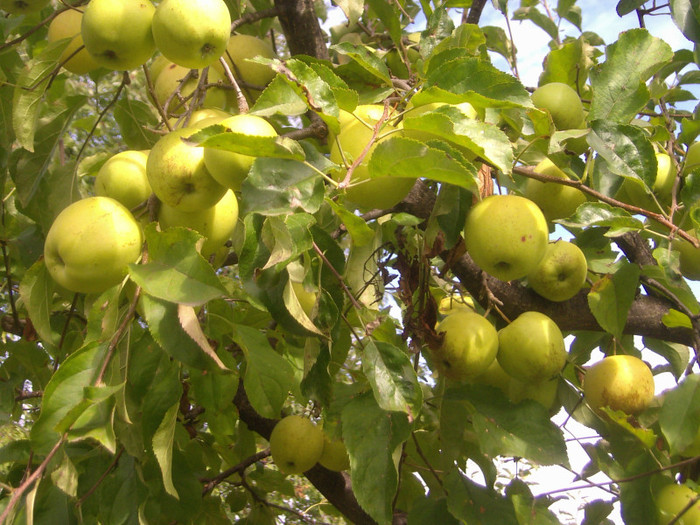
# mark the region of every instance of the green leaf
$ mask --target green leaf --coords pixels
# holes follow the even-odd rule
[[[173,446],[179,403],[176,403],[168,409],[153,437],[152,442],[153,451],[160,467],[163,479],[163,485],[167,493],[179,500],[178,493],[173,483],[172,470],[173,450]]]
[[[451,469],[443,481],[448,495],[447,500],[449,511],[464,523],[483,525],[519,525],[512,502],[494,490],[478,484],[463,475],[456,469]]]
[[[647,0],[620,0],[616,6],[616,10],[617,14],[621,17],[634,11],[638,8],[645,4]]]
[[[552,525],[560,525],[560,521],[550,510],[546,508],[548,501],[543,498],[535,499],[527,483],[519,478],[515,478],[509,484],[506,490],[507,495],[511,501],[519,523],[523,524]]]
[[[20,295],[24,303],[34,328],[44,342],[54,346],[57,342],[57,335],[52,329],[50,324],[51,310],[54,288],[54,282],[47,271],[43,258],[32,265],[26,272],[20,283],[19,289]]]
[[[667,392],[663,399],[663,404],[659,413],[659,424],[672,454],[680,454],[695,441],[700,429],[700,374],[690,374],[677,387]]]
[[[195,245],[202,236],[195,231],[184,228],[170,228],[163,232],[156,231],[155,224],[149,224],[144,230],[150,258],[146,264],[130,264],[129,271],[132,279],[150,295],[166,301],[194,306],[200,305],[226,294],[226,290],[210,264],[196,251]]]
[[[670,365],[672,373],[677,380],[684,374],[689,362],[690,352],[686,345],[675,343],[671,343],[660,340],[648,338],[644,337],[644,346],[667,360]]]
[[[298,142],[287,137],[280,136],[272,137],[252,135],[231,130],[220,124],[214,124],[199,131],[186,139],[190,143],[204,147],[237,153],[255,157],[269,157],[291,159],[301,161],[305,160],[304,150]]]
[[[437,524],[444,525],[458,525],[461,523],[448,511],[448,501],[444,498],[436,499],[433,497],[426,497],[414,503],[410,510],[408,518],[408,524],[413,525],[433,525]]]
[[[403,137],[393,137],[379,143],[373,152],[368,165],[370,177],[392,177],[417,179],[422,177],[439,182],[443,182],[460,186],[474,193],[478,191],[477,180],[477,172],[473,165],[463,158],[459,161],[460,153],[453,150],[454,157],[449,152],[416,140]],[[452,149],[446,146],[446,150]]]
[[[637,231],[643,229],[644,225],[640,220],[634,217],[624,210],[599,202],[585,202],[577,208],[577,211],[570,217],[564,220],[558,220],[557,222],[565,226],[575,228],[587,228],[592,227],[611,228],[606,232],[606,236],[614,237],[629,231]]]
[[[357,246],[362,246],[369,243],[374,239],[375,233],[365,220],[353,213],[345,207],[329,199],[326,199],[327,202],[338,216],[345,226],[353,240],[353,244]]]
[[[264,333],[255,328],[237,324],[232,335],[233,340],[240,346],[246,356],[246,367],[243,380],[246,392],[253,408],[264,417],[278,418],[282,407],[295,382],[294,372],[289,362],[273,349]]]
[[[313,243],[310,228],[315,222],[315,218],[311,215],[304,213],[292,213],[283,217],[273,216],[267,218],[262,232],[263,240],[270,249],[270,257],[262,269],[272,268],[277,265],[278,272],[291,261],[296,259],[303,253],[312,248]]]
[[[669,0],[672,18],[685,37],[696,44],[700,43],[700,23],[698,20],[697,4],[687,0]]]
[[[594,283],[588,295],[588,305],[592,313],[601,327],[619,339],[621,338],[626,323],[630,308],[634,300],[639,284],[640,269],[637,264],[628,263],[622,265],[614,274],[604,276]]]
[[[591,85],[593,93],[588,120],[602,119],[620,123],[627,123],[648,103],[649,93],[645,83],[662,65],[673,58],[672,48],[660,39],[653,37],[644,29],[634,29],[622,33],[617,42],[606,47],[606,62],[591,71]]]
[[[362,368],[373,390],[376,402],[381,409],[390,412],[405,412],[413,420],[417,418],[422,406],[422,391],[410,358],[405,352],[393,345],[369,339],[363,348]]]
[[[50,44],[36,57],[27,63],[25,69],[19,77],[14,92],[12,108],[13,108],[13,127],[17,140],[21,146],[30,152],[34,152],[34,137],[37,127],[37,121],[42,107],[40,103],[51,76],[52,71],[56,69],[61,54],[69,42],[64,40],[60,40]]]
[[[544,465],[561,464],[568,464],[565,441],[559,428],[550,421],[548,412],[540,403],[527,400],[516,405],[501,396],[484,395],[492,389],[478,386],[465,385],[448,389],[445,394],[445,399],[466,402],[477,435],[490,435],[489,439],[480,441],[480,446],[483,452],[492,458],[499,455],[524,457],[530,461]]]
[[[553,40],[557,40],[559,36],[559,29],[556,23],[550,18],[544,14],[535,7],[522,7],[515,10],[512,16],[513,20],[529,20],[546,32]]]
[[[282,78],[289,84],[306,103],[309,109],[315,111],[337,116],[338,114],[338,105],[331,87],[308,65],[301,60],[294,58],[283,61],[275,60],[268,61],[274,70],[282,74]]]
[[[362,15],[363,10],[364,6],[364,0],[337,0],[335,3],[343,12],[347,18],[350,26],[354,26],[359,19]]]
[[[256,100],[254,105],[251,109],[250,114],[266,117],[278,114],[289,116],[296,116],[304,114],[308,110],[308,106],[305,100],[295,88],[291,86],[286,79],[278,75],[269,84]]]
[[[382,84],[391,85],[391,79],[389,71],[385,63],[374,54],[369,51],[364,45],[356,45],[349,42],[343,42],[330,46],[330,49],[343,55],[347,55],[361,67],[361,68],[372,76],[381,81]]]
[[[158,124],[158,120],[153,112],[152,106],[142,101],[132,99],[126,91],[120,98],[114,107],[114,118],[118,125],[120,134],[129,149],[138,150],[147,150],[151,148],[158,139],[158,135],[147,130],[156,128]]]
[[[574,87],[578,85],[580,91],[585,88],[589,70],[594,64],[593,59],[599,52],[582,37],[578,38],[550,51],[544,62],[544,69],[539,79],[539,86],[553,82],[561,82]]]
[[[433,110],[424,112],[414,117],[409,111],[403,121],[403,129],[428,132],[467,149],[474,154],[487,160],[505,173],[511,173],[513,158],[512,146],[507,136],[496,126],[468,117],[459,108],[447,105],[439,107]],[[376,149],[372,156],[376,155]]]
[[[478,107],[522,107],[529,108],[533,107],[529,94],[520,82],[511,75],[501,72],[492,65],[476,58],[468,57],[462,57],[442,64],[428,73],[425,88],[429,88],[459,95],[467,95],[466,100],[462,99],[458,102],[467,101]]]
[[[36,451],[40,453],[47,453],[61,436],[55,429],[58,424],[70,411],[84,400],[84,388],[91,385],[96,378],[107,351],[107,344],[93,344],[81,348],[72,354],[65,360],[54,374],[44,390],[41,411],[38,418],[31,429],[30,436]]]
[[[401,42],[402,32],[399,10],[391,3],[387,2],[384,0],[368,0],[367,3],[372,11],[376,14],[378,18],[384,25],[395,45],[399,46]]]
[[[242,185],[241,214],[244,215],[255,212],[265,215],[285,215],[300,208],[309,213],[315,213],[321,206],[324,196],[324,185],[322,176],[308,164],[288,159],[257,158]]]
[[[405,414],[396,412],[386,412],[380,408],[371,392],[367,392],[351,399],[344,407],[341,414],[343,437],[350,458],[352,487],[357,499],[362,508],[380,524],[390,524],[392,520],[392,502],[398,486],[398,464],[401,454],[401,445],[410,435],[411,427]]]

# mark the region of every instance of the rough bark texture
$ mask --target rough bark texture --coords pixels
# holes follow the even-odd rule
[[[287,40],[287,44],[292,55],[303,54],[329,60],[329,54],[327,45],[314,8],[314,0],[275,0],[275,6],[279,12],[279,20]]]

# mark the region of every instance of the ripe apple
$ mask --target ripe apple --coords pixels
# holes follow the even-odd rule
[[[154,86],[158,77],[165,67],[173,63],[165,57],[165,56],[161,54],[157,54],[150,64],[148,68],[150,80]]]
[[[466,309],[458,309],[450,314],[436,326],[436,333],[444,333],[444,338],[441,346],[433,351],[435,365],[444,376],[455,381],[461,381],[475,378],[485,371],[494,360],[498,351],[498,334],[493,325],[481,315]]]
[[[438,312],[443,315],[448,315],[459,309],[466,309],[470,311],[474,311],[474,299],[470,296],[464,296],[457,294],[443,296],[438,305]]]
[[[504,394],[508,395],[509,386],[511,381],[513,378],[503,370],[497,359],[494,359],[484,372],[470,380],[470,384],[487,385],[500,389]]]
[[[559,240],[553,243],[548,244],[544,255],[535,270],[528,275],[528,284],[541,296],[551,301],[565,301],[576,295],[585,283],[587,274],[587,262],[585,256],[579,247],[572,243],[564,240]]]
[[[193,103],[190,97],[195,90],[200,80],[201,71],[195,76],[190,76],[185,82],[181,82],[189,73],[190,69],[173,63],[169,63],[163,67],[156,80],[154,86],[155,98],[161,107],[165,107],[165,103],[170,98],[167,109],[168,114],[175,114],[184,112],[187,106]],[[217,87],[209,87],[201,103],[201,107],[223,109],[227,103],[227,93],[225,89]],[[207,79],[207,84],[224,83],[225,79],[217,70],[209,68]],[[179,90],[180,97],[172,95]]]
[[[669,483],[661,488],[654,496],[657,509],[657,517],[659,525],[666,525],[672,522],[678,525],[696,525],[700,524],[700,495],[686,484]],[[676,520],[676,518],[692,501],[696,502]]]
[[[584,109],[579,96],[573,88],[566,84],[558,82],[552,82],[539,87],[534,91],[531,97],[533,104],[540,109],[546,109],[550,114],[555,126],[558,130],[564,130],[581,127],[582,123],[585,119]]]
[[[508,383],[508,397],[514,403],[519,403],[526,399],[532,400],[537,402],[543,406],[549,411],[553,410],[556,406],[559,381],[558,377],[543,381],[534,383],[521,381],[515,378],[511,377]]]
[[[155,9],[150,0],[91,0],[85,9],[81,26],[81,33],[85,48],[98,64],[111,70],[129,70],[140,66],[148,61],[155,51],[155,46],[151,29],[152,21]]]
[[[614,410],[620,410],[628,414],[636,414],[643,411],[650,403],[654,395],[654,380],[651,370],[641,359],[630,355],[612,355],[605,358],[591,366],[586,372],[583,383],[584,396],[588,404],[594,409],[608,407]]]
[[[522,382],[539,383],[552,378],[561,371],[566,362],[567,354],[562,333],[554,321],[544,314],[534,311],[528,311],[523,313],[508,325],[498,332],[498,340],[499,344],[497,358],[499,363],[508,374]]]
[[[0,0],[0,9],[1,9],[12,15],[19,15],[26,14],[40,10],[49,4],[50,0]]]
[[[231,18],[229,10],[223,0],[162,0],[157,7],[153,19],[152,31],[155,44],[162,54],[178,65],[192,69],[201,69],[215,63],[224,52],[230,35]]]
[[[61,211],[52,224],[46,237],[44,248],[44,258],[47,270],[55,281],[61,286],[73,292],[88,293],[100,293],[117,284],[126,276],[128,264],[135,262],[140,257],[143,239],[140,227],[128,209],[115,200],[107,197],[97,196],[76,201]]]
[[[545,252],[548,241],[548,228],[546,220],[539,207],[533,202],[526,198],[514,195],[492,195],[475,204],[468,213],[465,224],[464,235],[467,250],[477,265],[491,275],[503,281],[509,281],[525,277],[535,269]]]
[[[700,248],[696,248],[688,241],[677,236],[676,236],[672,243],[672,248],[679,252],[679,259],[680,271],[685,278],[692,280],[700,280]],[[689,233],[697,237],[695,230],[690,230]]]
[[[147,176],[154,193],[165,204],[184,212],[193,212],[212,207],[223,197],[227,190],[214,180],[204,165],[203,154],[203,148],[191,145],[183,140],[196,132],[197,128],[185,127],[171,132],[161,137],[151,150],[147,163]]]
[[[300,474],[312,468],[318,461],[322,454],[324,446],[324,435],[322,430],[308,418],[298,415],[291,415],[285,417],[278,422],[273,429],[269,440],[272,459],[280,471],[286,474]]]
[[[652,190],[660,204],[666,204],[670,203],[672,191],[676,176],[670,157],[667,153],[656,153],[657,167],[657,171],[655,180],[652,186]],[[652,210],[659,209],[654,200],[645,190],[642,185],[630,179],[625,179],[616,196],[618,200],[643,208]]]
[[[99,170],[95,180],[95,195],[111,197],[131,210],[148,199],[152,192],[146,173],[146,167],[148,156],[148,151],[127,150],[116,154],[108,159]]]
[[[228,65],[235,77],[250,86],[265,87],[274,77],[276,73],[269,65],[248,61],[257,57],[271,59],[276,58],[276,54],[270,44],[264,40],[251,35],[241,34],[234,34],[229,37],[226,46],[224,57]],[[214,67],[222,70],[221,64],[217,63]],[[251,92],[252,96],[258,94]]]
[[[523,193],[525,197],[531,200],[540,207],[545,217],[549,221],[568,217],[574,213],[580,204],[584,203],[587,199],[584,193],[573,187],[555,183],[543,182],[528,178]],[[547,157],[534,168],[535,172],[545,175],[565,179],[570,178]]]
[[[159,210],[158,219],[162,228],[177,227],[184,227],[192,229],[204,236],[205,240],[201,248],[201,255],[208,259],[219,252],[220,248],[231,238],[237,225],[239,213],[238,201],[233,191],[228,190],[214,206],[196,211],[181,211],[162,202]]]
[[[49,43],[64,39],[70,38],[71,41],[62,53],[59,60],[63,63],[63,67],[68,71],[80,75],[85,74],[100,67],[99,65],[86,50],[85,48],[76,51],[83,46],[83,42],[81,32],[81,24],[83,16],[82,12],[76,9],[68,9],[58,14],[51,22],[48,29],[47,39]],[[64,62],[72,55],[74,55],[66,62]]]
[[[220,184],[236,191],[240,191],[241,185],[248,173],[256,157],[233,152],[210,148],[204,148],[204,161],[207,168],[216,181]],[[261,117],[247,114],[241,114],[232,116],[217,123],[233,132],[250,136],[271,137],[276,137],[277,133],[273,126]]]
[[[330,470],[338,472],[346,470],[350,467],[348,453],[343,441],[339,439],[331,439],[324,434],[324,441],[322,454],[318,461],[322,466]]]
[[[390,177],[369,178],[368,162],[374,149],[379,142],[385,138],[387,133],[397,128],[386,122],[379,133],[379,139],[374,142],[360,164],[356,166],[351,176],[351,184],[346,190],[346,195],[349,200],[361,208],[368,209],[388,209],[399,203],[408,193],[415,183],[414,179]],[[363,120],[353,119],[340,127],[340,132],[332,143],[330,150],[330,160],[337,164],[351,166],[356,158],[360,156],[370,142],[374,134],[373,126],[380,120],[384,112],[384,107],[379,105],[358,106],[354,112]],[[332,174],[336,180],[341,181],[346,177],[346,169],[341,169]]]

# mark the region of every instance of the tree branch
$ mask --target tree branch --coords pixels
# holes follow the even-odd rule
[[[275,7],[278,11],[280,21],[291,55],[303,54],[326,60],[330,59],[327,45],[315,11],[313,0],[275,0]]]

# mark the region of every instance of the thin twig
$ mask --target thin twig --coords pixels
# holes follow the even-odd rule
[[[271,455],[269,447],[245,459],[239,463],[223,471],[212,478],[208,478],[200,480],[205,484],[201,495],[204,496],[211,492],[215,487],[233,474],[242,472],[252,465]]]

